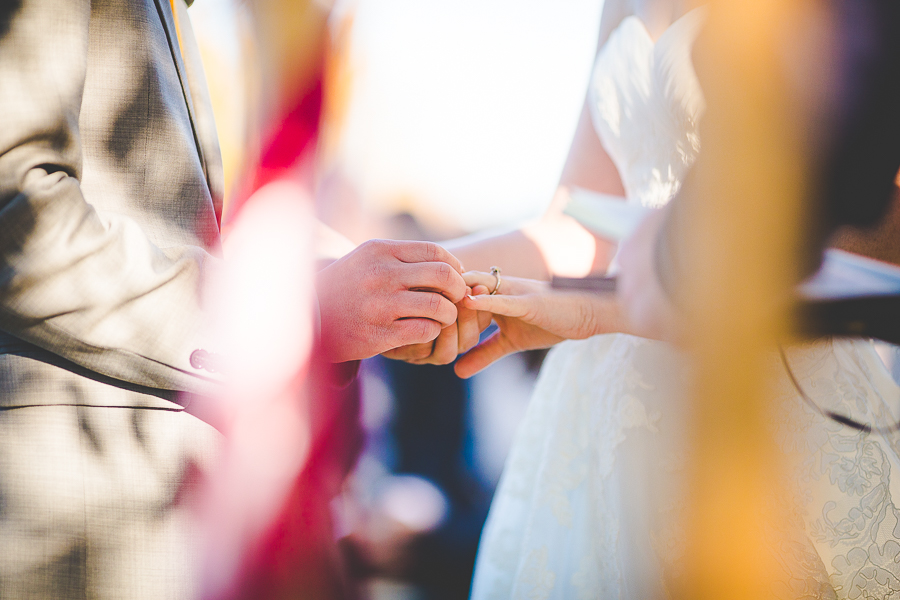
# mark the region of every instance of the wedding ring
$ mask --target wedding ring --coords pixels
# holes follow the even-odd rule
[[[493,290],[490,293],[490,295],[494,295],[498,293],[500,289],[502,281],[500,276],[501,270],[498,266],[491,266],[491,273],[496,279],[496,283]]]

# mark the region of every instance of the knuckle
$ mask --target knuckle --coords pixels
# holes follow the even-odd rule
[[[589,306],[584,303],[579,303],[577,310],[577,318],[576,323],[578,327],[578,331],[590,331],[594,330],[596,323],[596,316],[590,306]]]
[[[380,239],[373,239],[364,243],[378,253],[382,253],[390,249],[390,244],[388,241]]]
[[[433,243],[429,242],[423,242],[424,246],[425,255],[428,261],[432,262],[438,260],[440,254],[439,250],[439,246]]]
[[[416,320],[416,325],[414,329],[414,333],[417,339],[423,342],[429,341],[435,337],[431,335],[433,330],[432,324],[429,320],[423,319]]]
[[[586,304],[582,309],[583,311],[582,321],[584,325],[584,329],[581,331],[588,332],[601,331],[602,322],[594,307]]]
[[[390,259],[394,255],[393,244],[389,241],[379,239],[375,239],[365,242],[368,248],[368,253],[373,257],[375,261],[381,261]]]
[[[443,298],[438,294],[431,293],[428,303],[428,308],[429,314],[434,316],[438,315],[440,311],[442,306],[442,302]]]
[[[383,269],[380,263],[376,261],[374,261],[368,264],[366,269],[367,275],[367,281],[371,283],[375,283],[382,277]]]
[[[453,276],[455,272],[447,263],[441,262],[438,267],[438,277],[440,282],[446,286],[447,285],[453,282]]]

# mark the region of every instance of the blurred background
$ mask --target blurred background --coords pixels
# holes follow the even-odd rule
[[[333,3],[314,2],[327,17],[322,83],[323,104],[312,184],[320,217],[327,225],[356,244],[375,237],[440,241],[489,229],[511,228],[544,212],[554,191],[578,117],[594,56],[602,0],[455,0],[356,0]],[[341,542],[368,598],[466,599],[480,532],[515,429],[525,410],[543,354],[533,353],[508,357],[467,382],[456,378],[451,367],[417,366],[376,358],[363,362],[359,377],[365,445],[356,467],[332,507]],[[255,45],[247,0],[196,0],[189,12],[202,52],[217,122],[229,194],[225,213],[240,200],[247,161],[266,135],[254,119],[254,106],[267,101],[264,82],[254,98],[250,80],[260,81],[249,60]],[[282,10],[291,10],[291,2],[281,2]]]

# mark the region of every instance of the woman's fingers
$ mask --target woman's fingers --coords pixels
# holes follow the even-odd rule
[[[457,360],[454,366],[455,374],[464,379],[472,376],[498,360],[514,351],[498,330],[482,343]]]
[[[539,292],[548,288],[547,282],[501,275],[501,284],[497,295],[520,295]],[[491,273],[487,273],[476,271],[469,271],[462,274],[463,279],[468,286],[474,289],[477,286],[483,286],[485,295],[488,294],[497,287],[497,277]]]
[[[490,325],[493,319],[493,314],[485,311],[474,311],[477,316],[477,320],[479,335]],[[472,294],[469,295],[477,296],[484,295],[488,293],[487,287],[481,285],[477,285],[472,288]],[[464,307],[458,306],[463,310],[469,310]]]
[[[475,346],[479,340],[482,329],[479,324],[485,319],[479,317],[479,312],[466,308],[460,304],[457,304],[458,315],[457,320],[458,335],[457,344],[457,354],[463,354]],[[467,287],[467,295],[473,294],[473,290]],[[491,322],[488,320],[487,325]]]
[[[418,291],[401,294],[402,302],[413,313],[441,323],[443,327],[437,337],[428,341],[432,327],[428,327],[423,323],[416,323],[414,329],[411,323],[404,323],[401,327],[403,335],[416,339],[416,343],[399,346],[382,353],[386,358],[405,361],[415,364],[450,364],[459,355],[467,352],[479,344],[480,335],[490,324],[493,318],[492,313],[485,310],[466,307],[463,301],[456,305],[455,321],[449,324],[444,323],[443,319],[448,319],[446,299],[441,298],[439,294]],[[469,296],[497,299],[501,296],[488,296],[487,286],[475,283],[474,287],[465,289]],[[482,370],[488,363],[477,369]],[[420,319],[404,319],[415,321]]]
[[[487,291],[484,293],[489,293],[496,285],[497,279],[495,275],[478,271],[471,271],[463,273],[463,279],[468,286],[473,288],[478,285],[483,286]]]
[[[534,296],[510,296],[497,294],[499,295],[469,295],[460,303],[463,308],[478,311],[484,311],[495,314],[512,317],[522,317],[526,315],[534,300]]]

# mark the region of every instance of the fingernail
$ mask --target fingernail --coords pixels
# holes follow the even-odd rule
[[[472,295],[467,295],[468,299],[470,299],[472,301],[477,301],[476,297]]]

